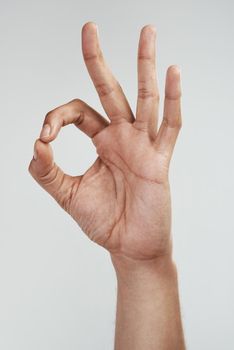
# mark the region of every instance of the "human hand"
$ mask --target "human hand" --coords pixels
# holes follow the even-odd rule
[[[134,260],[149,260],[171,253],[171,214],[170,191],[168,177],[169,165],[174,147],[181,125],[180,99],[181,95],[180,80],[180,73],[177,66],[170,66],[167,71],[165,87],[164,114],[161,124],[157,129],[158,119],[159,95],[156,76],[155,57],[155,29],[151,26],[145,26],[141,31],[138,50],[138,91],[137,108],[135,117],[119,84],[106,64],[101,51],[95,23],[88,22],[82,29],[82,47],[84,59],[91,78],[95,86],[109,121],[84,102],[76,99],[53,110],[46,115],[42,132],[34,147],[34,157],[30,163],[29,170],[34,178],[76,221],[89,238],[110,251],[113,256],[130,258]],[[93,165],[82,176],[71,176],[66,174],[54,163],[52,151],[50,144],[57,136],[61,127],[72,123],[89,136],[95,145],[98,156]]]

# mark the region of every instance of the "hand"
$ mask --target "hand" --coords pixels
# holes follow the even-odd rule
[[[40,137],[35,144],[35,154],[29,166],[29,171],[38,183],[57,200],[60,205],[74,218],[89,238],[110,251],[113,256],[127,257],[136,260],[147,260],[170,254],[171,250],[171,216],[170,189],[168,179],[169,165],[173,150],[181,125],[180,99],[181,95],[180,80],[180,73],[177,66],[170,66],[167,71],[165,87],[164,114],[161,124],[157,129],[159,100],[159,95],[156,76],[155,55],[155,39],[156,35],[154,27],[149,25],[142,28],[139,41],[138,54],[138,91],[137,108],[135,117],[121,88],[106,64],[100,48],[96,24],[88,22],[82,29],[82,47],[84,59],[91,78],[97,91],[109,121],[83,101],[76,99],[55,109],[47,114],[45,119]],[[50,142],[56,138],[61,127],[72,123],[91,138],[96,148],[98,156],[93,165],[81,176],[70,176],[64,173],[54,162]]]

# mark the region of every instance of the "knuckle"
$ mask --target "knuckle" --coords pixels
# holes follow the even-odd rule
[[[182,125],[182,120],[180,116],[179,117],[173,118],[168,118],[164,117],[163,120],[163,124],[164,122],[165,126],[179,130],[181,129]]]
[[[98,51],[91,53],[87,52],[83,54],[84,59],[86,62],[91,61],[96,61],[100,59],[102,55],[100,51]]]
[[[165,97],[165,99],[173,101],[175,101],[175,102],[180,100],[181,96],[181,93],[179,92],[173,93],[175,94],[166,92]]]
[[[183,124],[181,118],[180,118],[177,125],[178,129],[181,129]]]
[[[72,112],[76,113],[78,111],[84,110],[83,109],[85,105],[85,102],[78,98],[76,98],[72,100],[67,104],[67,108],[66,112]]]
[[[137,130],[142,131],[147,133],[149,128],[148,121],[144,120],[136,119],[133,124],[133,125]]]
[[[104,97],[109,95],[114,91],[114,87],[106,83],[100,83],[95,85],[97,91],[100,97]]]
[[[38,173],[38,178],[41,184],[45,186],[48,186],[52,184],[57,180],[59,172],[59,170],[58,166],[54,165],[45,171]]]
[[[84,112],[84,108],[86,104],[85,102],[80,99],[76,98],[75,98],[68,104],[68,108],[71,109],[71,113],[73,113],[78,114],[76,118],[73,122],[77,127],[83,122],[85,114]]]
[[[157,102],[159,102],[160,98],[159,94],[156,92],[146,87],[139,87],[138,92],[138,98],[143,99],[153,99]]]
[[[150,55],[141,54],[141,52],[138,56],[138,60],[141,61],[145,61],[150,63],[154,63],[154,57]]]
[[[181,130],[182,124],[182,120],[180,116],[179,116],[173,120],[173,127],[179,130],[180,128]]]
[[[84,104],[84,100],[83,102],[82,100],[78,98],[75,98],[69,102],[68,105],[72,104],[73,106],[73,104],[76,105],[80,105]]]

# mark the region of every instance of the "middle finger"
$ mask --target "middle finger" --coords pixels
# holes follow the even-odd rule
[[[82,48],[84,60],[90,76],[98,93],[100,99],[104,109],[107,114],[112,121],[117,120],[124,118],[129,122],[133,122],[135,119],[132,111],[125,95],[120,85],[113,75],[111,71],[107,65],[105,61],[100,47],[98,35],[97,30],[97,26],[93,22],[88,22],[83,26],[82,31]]]

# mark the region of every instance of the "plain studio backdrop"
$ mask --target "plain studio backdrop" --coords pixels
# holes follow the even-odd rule
[[[81,49],[81,28],[86,21],[93,21],[98,24],[101,42],[107,62],[122,85],[134,111],[136,106],[137,88],[137,48],[140,30],[147,23],[155,24],[157,30],[157,62],[162,104],[166,69],[171,63],[181,66],[183,95],[182,101],[183,125],[171,165],[170,174],[172,194],[173,218],[174,255],[178,268],[182,314],[187,346],[189,350],[234,350],[234,223],[233,216],[234,184],[233,136],[234,122],[233,108],[234,94],[233,84],[234,72],[234,6],[232,1],[171,1],[165,0],[125,1],[84,1],[74,0],[46,1],[5,1],[1,0],[0,13],[0,106],[1,130],[0,143],[1,154],[0,287],[0,350],[109,350],[113,348],[115,318],[116,280],[108,253],[102,248],[89,241],[79,227],[31,177],[27,169],[33,153],[34,140],[38,137],[45,114],[50,110],[77,97],[82,99],[102,113],[104,113],[83,61]],[[96,153],[91,141],[74,126],[69,126],[62,130],[53,146],[57,163],[72,175],[83,173],[95,159]]]

